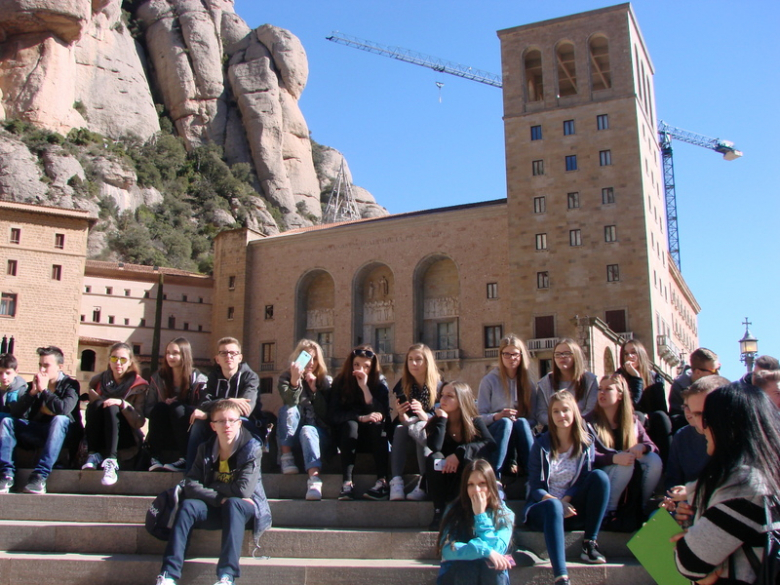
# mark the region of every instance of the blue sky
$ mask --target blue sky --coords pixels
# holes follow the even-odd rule
[[[356,184],[368,189],[391,214],[506,197],[501,90],[332,43],[324,39],[334,30],[383,44],[400,46],[498,74],[502,73],[497,30],[608,6],[613,3],[581,0],[530,1],[400,0],[384,2],[370,0],[265,2],[236,0],[236,11],[252,28],[268,23],[290,30],[303,41],[309,60],[309,80],[300,103],[314,139],[345,153]],[[702,308],[699,318],[700,343],[720,354],[725,376],[734,379],[742,374],[737,344],[744,332],[743,319],[749,317],[761,352],[780,357],[780,311],[777,297],[780,281],[778,267],[780,207],[777,175],[780,146],[780,68],[774,54],[780,22],[780,1],[764,0],[738,3],[715,0],[640,0],[632,4],[656,69],[655,88],[658,117],[685,130],[733,141],[746,156],[730,163],[713,151],[678,142],[674,145],[682,271]],[[440,93],[435,82],[445,83]]]

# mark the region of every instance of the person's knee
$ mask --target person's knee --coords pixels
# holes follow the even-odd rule
[[[556,498],[552,498],[550,499],[544,500],[537,505],[539,506],[544,518],[547,519],[558,520],[563,521],[564,514],[563,513],[563,504],[561,500]]]
[[[609,479],[607,475],[604,471],[600,469],[596,469],[591,472],[589,478],[592,484],[602,489],[609,490]],[[633,469],[630,466],[629,469]]]
[[[505,417],[498,420],[491,424],[491,432],[493,429],[497,433],[499,433],[503,436],[508,436],[511,431],[512,423],[511,419]]]
[[[51,427],[63,430],[67,430],[70,422],[67,416],[63,415],[55,415],[52,419],[50,423]]]

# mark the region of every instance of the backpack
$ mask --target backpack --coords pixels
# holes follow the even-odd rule
[[[780,585],[780,531],[771,529],[775,523],[775,519],[780,517],[780,504],[775,498],[765,497],[764,501],[767,523],[770,529],[767,533],[767,541],[765,547],[763,560],[759,561],[752,548],[743,543],[742,548],[753,570],[757,577],[753,585]]]
[[[180,504],[183,499],[183,493],[182,481],[179,484],[164,491],[157,496],[148,509],[146,514],[145,525],[147,532],[159,540],[168,541]]]

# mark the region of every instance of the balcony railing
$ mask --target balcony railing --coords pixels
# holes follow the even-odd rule
[[[434,356],[436,361],[448,361],[457,360],[461,359],[461,349],[447,349],[445,350],[434,350]]]
[[[392,365],[394,361],[394,354],[390,353],[379,353],[378,356],[380,365]]]
[[[498,356],[498,352],[499,352],[498,348],[492,348],[488,349],[484,349],[484,357],[487,358],[497,358]]]
[[[270,371],[274,371],[275,369],[275,362],[264,362],[266,363],[261,363],[260,367],[260,371],[263,372]]]
[[[670,335],[657,335],[657,349],[659,356],[672,366],[678,365],[681,361],[680,354],[680,350],[673,342]]]
[[[634,336],[633,332],[620,332],[616,334],[625,340],[626,341],[631,340],[635,337]]]
[[[551,338],[541,338],[529,339],[527,343],[527,347],[532,358],[535,357],[539,352],[548,351],[552,352],[560,339],[556,337]]]

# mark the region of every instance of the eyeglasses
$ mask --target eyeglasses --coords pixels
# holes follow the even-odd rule
[[[234,358],[242,354],[238,351],[228,351],[222,350],[218,352],[218,355],[222,357]]]
[[[241,422],[241,419],[223,419],[219,420],[212,421],[213,423],[214,424],[224,426],[234,426]]]
[[[352,356],[355,357],[374,358],[375,354],[373,351],[365,349],[353,349],[352,352]]]
[[[508,359],[515,360],[521,359],[522,354],[520,353],[503,352],[502,351],[501,356]]]
[[[123,365],[129,362],[129,358],[125,357],[114,356],[110,356],[110,362],[115,364],[118,363],[121,365]]]
[[[698,371],[704,373],[704,374],[715,375],[717,374],[717,371],[698,367],[691,367],[692,371]]]
[[[683,404],[683,409],[690,417],[695,418],[703,418],[703,412],[701,411],[691,411],[689,406],[687,404]]]
[[[568,358],[573,356],[573,352],[567,351],[569,352],[554,352],[553,356],[555,357],[553,358]]]

